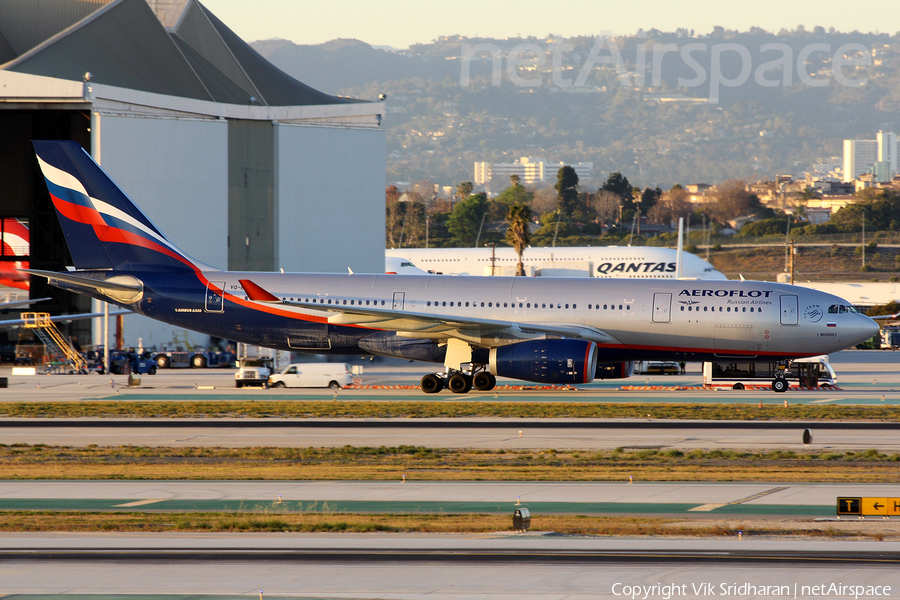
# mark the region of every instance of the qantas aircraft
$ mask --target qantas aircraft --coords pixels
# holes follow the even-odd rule
[[[74,262],[74,270],[64,273],[28,271],[47,278],[53,285],[99,298],[164,322],[232,340],[286,350],[326,354],[375,354],[443,364],[443,370],[423,375],[421,390],[429,394],[447,387],[455,393],[493,389],[497,376],[544,383],[589,383],[595,378],[628,377],[631,361],[669,359],[702,361],[720,357],[763,357],[788,364],[791,359],[839,351],[874,336],[879,326],[836,296],[782,284],[737,281],[475,277],[227,272],[200,264],[179,251],[127,197],[76,142],[35,142],[35,150]],[[772,382],[775,392],[788,389],[781,375]]]
[[[528,247],[522,255],[525,268],[534,267],[536,275],[549,276],[561,271],[565,273],[582,272],[586,277],[611,278],[625,278],[676,279],[677,253],[674,248],[610,246],[606,247]],[[513,271],[518,262],[518,256],[512,247],[499,247],[495,249],[484,247],[480,248],[406,248],[386,250],[386,270],[391,260],[406,259],[416,267],[435,274],[458,275],[498,275]],[[682,278],[726,280],[725,276],[706,261],[690,253],[683,253]],[[398,274],[405,274],[405,270],[398,270]]]
[[[0,243],[4,256],[20,256],[28,254],[30,239],[28,225],[16,219],[3,219],[2,228],[0,235]],[[28,275],[21,270],[28,269],[29,265],[28,261],[0,261],[0,285],[28,291],[30,282]]]

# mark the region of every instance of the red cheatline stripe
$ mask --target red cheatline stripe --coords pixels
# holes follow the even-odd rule
[[[592,379],[592,373],[589,380],[589,373],[590,361],[589,361],[591,350],[594,345],[591,341],[587,345],[585,357],[584,361],[585,363],[585,369],[583,379],[583,383],[589,383]]]

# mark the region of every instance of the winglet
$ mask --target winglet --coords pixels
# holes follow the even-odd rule
[[[247,278],[239,280],[239,281],[250,300],[260,302],[281,302],[281,299],[273,295]]]

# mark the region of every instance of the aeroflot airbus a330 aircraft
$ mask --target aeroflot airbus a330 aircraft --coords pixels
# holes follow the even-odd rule
[[[220,271],[195,262],[171,244],[77,144],[70,142],[33,142],[77,270],[64,273],[30,271],[57,286],[99,298],[161,321],[227,339],[279,349],[328,354],[368,353],[444,364],[444,370],[424,375],[421,390],[431,393],[446,387],[456,393],[492,389],[498,376],[543,383],[587,383],[596,378],[628,377],[633,360],[711,360],[717,357],[760,357],[787,362],[794,358],[831,353],[864,341],[879,331],[876,323],[836,296],[802,288],[762,282],[677,280],[643,280],[262,273]],[[772,383],[777,392],[788,388],[781,376]]]

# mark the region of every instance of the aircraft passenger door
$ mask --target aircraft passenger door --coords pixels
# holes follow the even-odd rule
[[[653,302],[652,322],[657,323],[670,323],[670,317],[672,294],[670,293],[654,293]]]
[[[780,295],[781,321],[781,325],[798,325],[798,295]]]
[[[210,281],[207,285],[205,300],[205,312],[221,313],[224,312],[224,302],[223,297],[225,285],[226,285],[224,281]]]
[[[405,292],[395,292],[393,295],[393,300],[392,309],[396,311],[402,311],[404,308],[404,304]]]

